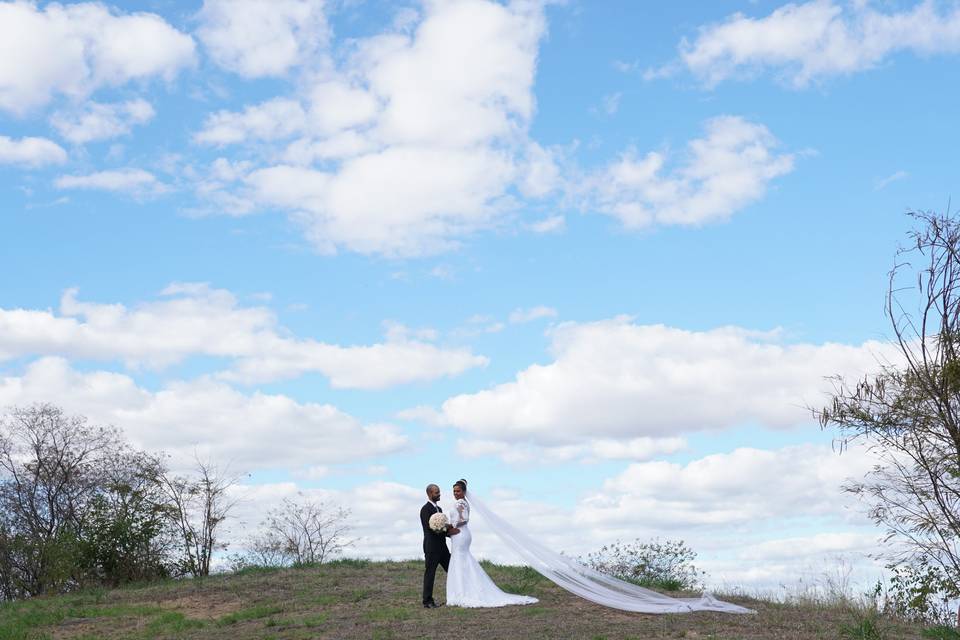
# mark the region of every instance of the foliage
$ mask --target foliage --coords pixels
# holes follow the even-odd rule
[[[960,443],[960,219],[932,213],[910,213],[921,227],[910,234],[911,244],[900,250],[889,280],[885,310],[898,347],[897,363],[881,363],[880,372],[852,383],[837,377],[832,402],[816,413],[823,428],[835,427],[840,434],[841,450],[859,441],[876,457],[877,465],[861,479],[850,482],[843,487],[864,501],[871,519],[886,531],[886,558],[892,567],[905,567],[895,586],[899,605],[918,615],[930,614],[929,601],[937,589],[941,598],[960,594]]]
[[[960,633],[953,627],[946,625],[937,625],[921,630],[921,637],[932,640],[960,640]]]
[[[694,565],[697,554],[682,541],[656,540],[647,543],[637,539],[628,543],[617,541],[587,555],[582,561],[595,570],[644,587],[661,589],[671,591],[700,589],[702,585],[702,579],[705,574]]]
[[[182,574],[207,575],[211,552],[218,547],[219,527],[233,503],[225,496],[232,482],[208,465],[199,464],[198,479],[169,475],[162,457],[130,448],[116,428],[89,424],[85,417],[67,415],[51,404],[38,404],[11,410],[0,416],[0,601],[73,590],[89,583],[110,585]]]
[[[955,580],[945,575],[943,568],[921,561],[913,563],[902,563],[888,567],[893,573],[884,604],[884,612],[911,621],[934,623],[945,623],[954,620],[954,612],[950,602],[960,596],[955,590]]]
[[[102,488],[92,501],[88,517],[82,530],[81,560],[90,578],[112,585],[128,582],[169,576],[174,570],[176,536],[158,479],[163,472],[163,464],[159,459],[140,452],[126,452],[123,456],[110,460]]]
[[[0,418],[0,569],[0,597],[10,599],[71,589],[94,577],[114,579],[113,572],[144,573],[121,565],[120,559],[104,565],[98,561],[114,551],[115,541],[97,533],[120,523],[112,521],[119,513],[107,511],[106,505],[114,503],[116,485],[111,482],[121,476],[134,477],[142,460],[125,446],[115,428],[91,425],[81,416],[68,416],[52,404],[39,404],[24,408],[14,408]]]

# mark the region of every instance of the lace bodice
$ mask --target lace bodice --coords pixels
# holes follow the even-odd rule
[[[468,523],[470,516],[470,506],[466,499],[462,498],[454,503],[452,512],[450,515],[450,520],[452,525],[458,528]]]

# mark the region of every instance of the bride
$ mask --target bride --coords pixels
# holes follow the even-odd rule
[[[601,605],[627,611],[646,613],[683,613],[695,611],[712,611],[743,614],[756,613],[751,609],[718,600],[708,593],[696,598],[673,598],[643,587],[603,574],[568,557],[549,550],[496,514],[476,495],[467,493],[467,481],[462,479],[454,484],[455,505],[450,517],[451,524],[460,530],[458,534],[451,536],[451,552],[447,582],[447,604],[465,607],[491,607],[536,603],[537,599],[527,596],[509,594],[500,590],[485,573],[470,551],[472,539],[469,527],[471,508],[483,517],[485,525],[535,570],[559,586],[581,597]]]
[[[537,603],[537,599],[529,596],[509,594],[499,589],[485,572],[470,550],[472,535],[469,528],[470,512],[470,504],[467,498],[467,481],[461,478],[453,486],[453,493],[456,501],[450,516],[450,524],[459,530],[458,534],[450,537],[451,554],[447,576],[447,587],[446,602],[448,606],[475,607],[497,607]]]

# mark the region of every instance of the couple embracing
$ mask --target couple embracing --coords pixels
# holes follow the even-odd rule
[[[739,614],[756,613],[749,608],[718,600],[708,593],[692,598],[675,598],[599,572],[566,555],[551,550],[494,512],[479,496],[468,494],[466,480],[461,479],[453,485],[455,503],[450,514],[444,514],[438,503],[441,494],[438,486],[432,483],[426,487],[427,501],[419,511],[424,537],[423,549],[426,563],[423,584],[422,602],[425,608],[435,608],[433,589],[437,567],[442,566],[447,573],[447,605],[464,607],[496,607],[537,603],[537,598],[506,593],[496,586],[470,552],[472,537],[469,526],[471,510],[480,513],[487,528],[531,567],[558,586],[582,598],[607,607],[638,613],[686,613],[696,611],[711,611]]]
[[[444,512],[438,503],[441,495],[440,488],[434,483],[426,487],[427,501],[420,510],[420,518],[424,535],[423,549],[426,563],[423,584],[422,602],[425,609],[438,607],[433,598],[433,589],[437,567],[442,566],[447,574],[446,605],[472,607],[496,607],[537,603],[537,599],[532,597],[505,593],[498,588],[484,571],[470,551],[472,536],[469,526],[471,507],[467,491],[467,481],[462,479],[453,484],[454,506],[446,526],[431,527],[431,517]],[[450,539],[450,550],[446,545]]]

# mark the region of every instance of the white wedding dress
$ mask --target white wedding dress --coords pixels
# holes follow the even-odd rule
[[[474,492],[468,492],[470,503],[460,499],[453,511],[452,520],[462,519],[468,522],[471,505],[482,517],[486,526],[534,569],[557,585],[583,598],[604,606],[632,612],[661,614],[709,611],[737,614],[752,614],[756,612],[746,607],[718,600],[708,593],[692,598],[674,598],[601,573],[571,558],[548,549],[493,511]],[[503,593],[495,586],[470,553],[470,539],[469,527],[465,525],[461,534],[452,536],[452,553],[448,575],[447,602],[461,606],[498,606],[536,602],[533,598]]]
[[[501,607],[511,605],[533,604],[539,601],[534,597],[506,593],[499,589],[486,573],[470,551],[472,537],[469,526],[470,512],[470,505],[466,499],[457,500],[450,514],[450,523],[460,529],[459,533],[450,537],[451,547],[451,555],[447,577],[447,587],[446,602],[447,606],[474,607]]]

